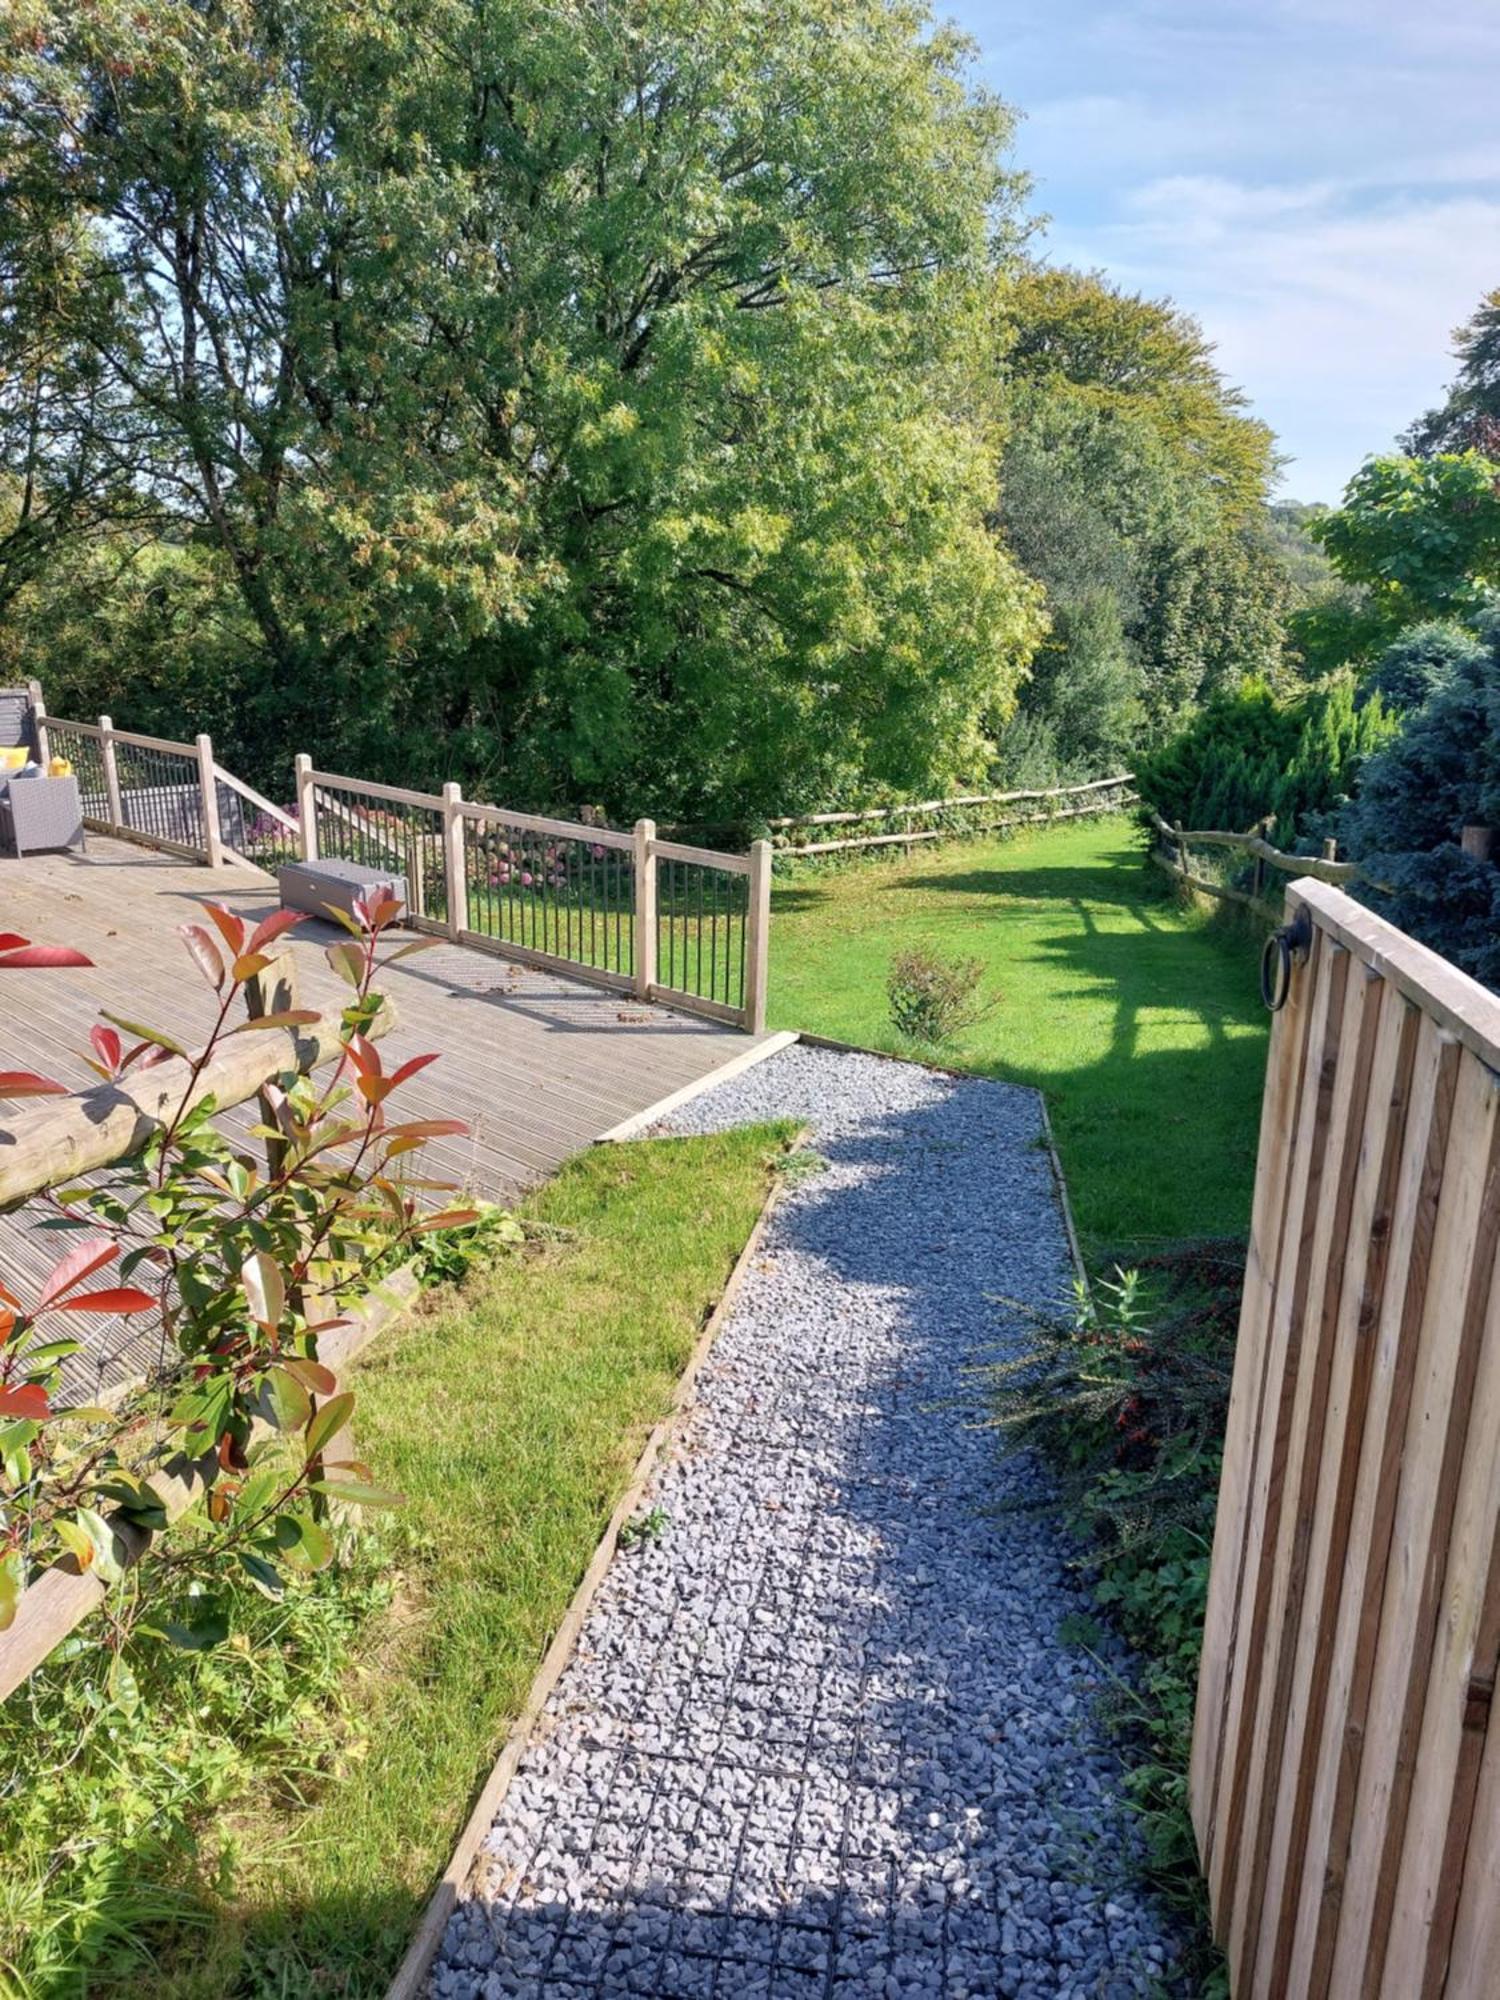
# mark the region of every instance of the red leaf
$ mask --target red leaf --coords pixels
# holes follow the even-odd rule
[[[396,1087],[415,1074],[438,1059],[438,1052],[413,1057],[400,1065],[390,1078],[391,1086]]]
[[[450,1119],[411,1121],[389,1126],[386,1135],[393,1138],[427,1139],[445,1136],[464,1136],[470,1129],[465,1121]]]
[[[90,1042],[104,1067],[112,1074],[119,1070],[122,1060],[122,1043],[119,1035],[114,1029],[96,1025],[90,1032]]]
[[[94,1237],[77,1244],[52,1270],[39,1297],[35,1311],[39,1313],[49,1307],[65,1293],[117,1256],[119,1247],[109,1239]]]
[[[307,920],[303,913],[291,910],[278,910],[265,918],[256,926],[249,940],[249,952],[256,953],[262,951],[266,946],[294,926]]]
[[[369,1104],[378,1105],[382,1103],[394,1087],[394,1080],[378,1075],[363,1074],[356,1079],[356,1088]]]
[[[0,950],[0,967],[20,969],[24,968],[37,969],[92,966],[94,962],[83,954],[69,947],[45,945],[24,945],[20,948]]]
[[[12,1098],[70,1094],[68,1086],[32,1073],[21,1071],[0,1071],[0,1098]]]
[[[24,1384],[12,1388],[0,1386],[0,1417],[11,1419],[44,1420],[50,1415],[50,1407],[46,1390],[40,1384]]]
[[[361,1077],[381,1075],[381,1064],[378,1052],[362,1033],[356,1031],[349,1037],[346,1047],[349,1056]]]
[[[232,956],[238,957],[243,950],[245,927],[243,920],[221,904],[210,900],[203,900],[200,905],[215,925],[227,945]]]
[[[29,940],[17,933],[5,932],[0,932],[0,951],[6,951],[27,945]]]
[[[224,978],[224,967],[222,957],[212,936],[206,928],[196,923],[179,926],[179,931],[196,965],[215,992],[222,989]]]
[[[158,1301],[149,1294],[137,1288],[126,1286],[79,1294],[56,1302],[54,1309],[60,1311],[89,1311],[127,1316],[156,1308]]]

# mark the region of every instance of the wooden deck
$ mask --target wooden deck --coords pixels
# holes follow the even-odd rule
[[[426,1166],[489,1198],[508,1200],[623,1120],[744,1053],[751,1039],[737,1030],[456,945],[440,943],[385,973],[381,980],[398,1020],[381,1049],[388,1068],[407,1055],[437,1049],[442,1058],[402,1088],[401,1115],[464,1117],[470,1136],[433,1144]],[[240,868],[209,869],[95,835],[86,854],[0,859],[0,929],[80,949],[95,962],[90,970],[0,972],[0,1068],[32,1068],[81,1089],[95,1081],[78,1055],[103,1007],[149,1024],[192,1046],[202,1043],[213,999],[176,932],[208,897],[253,919],[276,907],[276,886],[258,872]],[[127,1337],[117,1323],[71,1364],[69,1388],[99,1394],[134,1376],[152,1359],[154,1340]],[[314,922],[293,934],[302,1005],[338,1010],[349,992],[324,961],[324,947],[343,933]],[[0,1280],[20,1279],[26,1291],[55,1258],[57,1241],[0,1215]],[[0,1129],[24,1109],[0,1107]],[[250,1122],[248,1106],[226,1121]]]

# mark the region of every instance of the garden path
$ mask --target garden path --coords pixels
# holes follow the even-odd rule
[[[1058,1640],[1059,1621],[1082,1606],[1059,1525],[1033,1467],[984,1427],[984,1362],[1024,1340],[1024,1306],[1052,1304],[1070,1279],[1065,1231],[1034,1092],[890,1061],[794,1047],[695,1100],[669,1126],[680,1133],[772,1116],[806,1119],[827,1166],[789,1187],[700,1377],[694,1403],[642,1506],[645,1533],[615,1559],[486,1840],[470,1894],[451,1918],[429,1989],[446,2000],[632,1995],[716,2000],[963,2000],[963,1996],[1124,1996],[1171,1990],[1176,1942],[1169,1920],[1142,1889],[1114,1760],[1095,1713],[1104,1675],[1095,1658]]]

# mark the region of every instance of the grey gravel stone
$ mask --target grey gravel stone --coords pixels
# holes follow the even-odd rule
[[[799,1045],[684,1106],[666,1129],[687,1134],[775,1116],[805,1119],[828,1167],[788,1189],[697,1385],[696,1400],[644,1503],[667,1515],[664,1533],[616,1557],[484,1845],[480,1890],[449,1921],[429,1990],[457,2000],[741,2000],[957,2000],[994,1993],[1107,2000],[1183,1989],[1172,1922],[1141,1887],[1115,1759],[1094,1717],[1098,1667],[1056,1640],[1059,1619],[1080,1604],[1055,1518],[997,1504],[1046,1497],[1041,1471],[985,1429],[981,1363],[1024,1342],[1025,1324],[996,1300],[1051,1305],[1068,1286],[1067,1246],[1033,1092]]]

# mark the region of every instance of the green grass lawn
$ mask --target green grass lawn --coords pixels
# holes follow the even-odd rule
[[[651,1427],[663,1414],[705,1319],[751,1229],[792,1127],[764,1126],[712,1138],[597,1148],[570,1164],[527,1205],[526,1214],[566,1237],[511,1257],[441,1293],[369,1350],[355,1371],[357,1440],[379,1483],[402,1490],[406,1504],[379,1520],[349,1570],[314,1580],[291,1616],[247,1594],[241,1650],[140,1662],[141,1709],[90,1725],[89,1663],[46,1670],[0,1714],[0,1759],[17,1791],[0,1805],[0,1996],[218,2000],[368,2000],[381,1995]]]
[[[1093,1261],[1179,1238],[1240,1232],[1248,1225],[1267,1025],[1256,988],[1257,942],[1248,929],[1176,907],[1162,878],[1147,866],[1131,822],[1112,818],[1071,823],[1013,839],[932,843],[893,863],[864,862],[836,869],[807,864],[773,891],[771,1022],[893,1051],[904,1047],[887,1017],[885,974],[895,951],[915,944],[982,959],[997,1005],[941,1059],[979,1073],[1040,1086],[1046,1095],[1086,1254]]]

